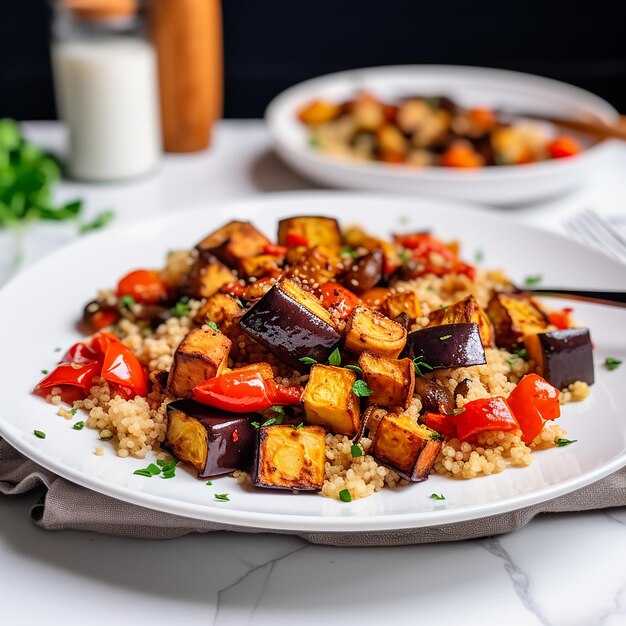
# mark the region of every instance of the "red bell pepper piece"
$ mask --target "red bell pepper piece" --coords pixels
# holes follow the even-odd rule
[[[118,297],[131,296],[137,303],[144,304],[155,304],[167,298],[167,289],[158,272],[152,270],[140,269],[131,272],[122,278],[118,284],[116,293]]]
[[[308,241],[305,237],[294,232],[287,232],[285,239],[285,244],[288,248],[293,247],[303,246],[308,247]]]
[[[53,387],[61,387],[61,392],[60,397],[65,402],[70,404],[77,400],[85,398],[88,394],[91,387],[94,377],[98,375],[100,371],[100,365],[96,362],[89,362],[77,363],[63,362],[56,366],[54,370],[44,377],[36,386],[32,392],[45,398],[50,392]]]
[[[303,391],[302,387],[286,387],[277,383],[272,379],[264,378],[263,374],[252,367],[246,367],[212,378],[201,383],[194,388],[194,400],[227,411],[238,413],[259,411],[274,405],[294,405],[299,403]]]
[[[556,327],[560,330],[568,329],[572,327],[572,323],[571,314],[573,309],[568,307],[563,309],[560,311],[553,311],[548,314],[548,322]]]
[[[288,250],[287,246],[283,246],[271,244],[267,244],[262,249],[263,253],[268,255],[280,257],[286,255]]]
[[[328,309],[333,309],[338,312],[340,319],[346,319],[351,313],[354,308],[361,303],[360,298],[355,294],[340,284],[335,282],[329,282],[322,285],[320,298],[324,307]]]
[[[246,287],[240,284],[240,283],[236,281],[232,282],[226,284],[221,287],[220,291],[231,295],[234,297],[242,297],[246,290]]]
[[[581,147],[572,137],[563,136],[558,137],[548,144],[548,152],[553,159],[573,156],[581,152]]]
[[[503,397],[498,397],[474,400],[464,405],[465,411],[455,417],[458,438],[464,441],[483,431],[512,431],[520,428],[518,421]]]
[[[411,251],[415,259],[426,259],[431,252],[439,253],[446,261],[452,261],[456,260],[456,256],[448,246],[428,233],[418,233],[394,237],[395,241],[404,248]]]
[[[100,360],[100,356],[87,344],[82,342],[78,342],[71,347],[65,354],[59,363],[75,363],[82,364],[98,362]]]
[[[101,376],[108,382],[125,398],[129,399],[137,395],[146,397],[148,390],[148,378],[142,364],[132,350],[124,344],[112,333],[101,333],[92,339],[92,349],[99,355],[102,365]]]
[[[455,416],[451,415],[446,415],[439,413],[426,413],[424,417],[425,421],[427,427],[435,431],[447,439],[457,437],[457,432],[455,422]]]
[[[508,398],[507,402],[514,414],[523,433],[522,440],[527,444],[531,443],[534,439],[543,429],[546,421],[553,420],[560,416],[559,391],[544,379],[536,374],[528,374],[522,378]]]

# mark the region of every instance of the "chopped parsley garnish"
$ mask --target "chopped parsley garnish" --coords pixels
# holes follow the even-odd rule
[[[129,309],[133,306],[135,305],[135,300],[132,296],[128,295],[125,295],[120,298],[120,305],[124,308]]]
[[[439,407],[440,413],[446,416],[457,416],[465,412],[466,409],[463,407],[451,410],[452,411],[447,411],[443,405],[443,403],[440,403]]]
[[[210,327],[213,331],[217,332],[221,332],[218,326],[214,321],[208,320],[207,319],[206,325]]]
[[[359,397],[365,397],[369,396],[374,392],[368,386],[364,380],[356,380],[352,388],[354,393]]]
[[[175,469],[178,462],[175,458],[171,460],[157,460],[155,464],[151,463],[145,468],[136,470],[133,474],[146,477],[156,476],[162,473],[162,478],[168,479],[175,477]]]
[[[349,490],[348,489],[344,489],[339,492],[339,497],[341,501],[346,502],[350,502],[352,501],[352,497]]]
[[[214,496],[216,500],[221,502],[225,502],[229,501],[229,495],[226,493],[219,494],[215,493]]]
[[[73,424],[72,428],[75,430],[82,430],[85,426],[85,422],[83,421],[79,421],[74,424]]]
[[[605,367],[610,371],[617,369],[622,363],[622,361],[612,357],[606,357],[605,361],[604,362]]]
[[[450,306],[447,304],[440,304],[439,307],[441,309],[446,309]]]
[[[351,455],[353,458],[357,458],[363,456],[364,452],[362,446],[359,444],[353,444],[351,447]]]
[[[477,249],[475,252],[475,256],[474,256],[476,264],[477,263],[481,263],[484,259],[484,253],[482,249]]]
[[[142,469],[134,470],[133,474],[145,477],[152,477],[152,473],[146,468]]]
[[[408,251],[402,249],[398,251],[398,258],[400,259],[403,264],[405,264],[409,261],[410,261],[411,257]]]
[[[343,256],[349,256],[354,259],[355,257],[356,259],[357,254],[356,250],[348,246],[343,246],[341,249],[340,254]]]
[[[41,372],[41,374],[46,375],[49,373],[49,370],[45,369],[42,369]]]
[[[276,405],[271,407],[273,411],[279,414],[283,415],[285,414],[285,410],[283,406]]]
[[[431,440],[444,440],[444,437],[440,434],[434,431],[433,431],[430,436]]]
[[[304,423],[302,422],[300,422],[296,427],[295,425],[295,429],[298,430],[302,429],[304,427]]]
[[[526,348],[522,348],[516,352],[517,356],[520,356],[518,357],[524,359],[528,356],[528,352]]]
[[[76,415],[76,414],[78,410],[77,408],[73,408],[70,410],[70,414],[73,416]]]
[[[175,475],[175,470],[173,469],[169,470],[166,470],[162,472],[162,478],[165,479],[169,479],[174,477]]]
[[[213,485],[212,481],[208,481],[204,484],[207,486],[211,486]]]
[[[430,496],[430,498],[438,501],[445,500],[445,496],[442,495],[444,494],[440,494],[432,493]]]
[[[506,359],[506,362],[511,366],[515,365],[515,364],[519,359],[519,357],[515,355],[514,356],[508,359]]]
[[[576,440],[571,440],[563,438],[558,438],[554,441],[555,445],[559,447],[563,447],[574,443],[578,441]]]
[[[341,364],[341,357],[340,353],[339,348],[335,348],[335,349],[330,355],[328,359],[328,361],[329,365],[339,367]]]
[[[259,428],[269,426],[274,424],[277,422],[277,418],[271,418],[267,420],[262,424],[259,424],[261,423],[255,421],[251,422],[251,425],[255,428]]]
[[[422,368],[427,371],[431,371],[434,369],[430,365],[423,361],[423,355],[414,358],[413,363],[416,375],[420,376],[426,373],[422,371]]]
[[[298,360],[305,365],[313,365],[319,363],[314,359],[310,357],[304,356],[306,357],[302,357]]]
[[[147,470],[152,476],[157,475],[161,472],[161,468],[156,465],[152,463],[148,465]]]
[[[530,275],[532,276],[527,276],[524,280],[524,284],[528,286],[536,285],[542,281],[542,276],[540,275]]]
[[[33,433],[37,438],[44,439],[46,438],[46,434],[42,431],[38,430],[34,430]]]
[[[362,374],[362,369],[357,365],[352,365],[348,364],[350,365],[345,365],[344,368],[347,369],[351,370],[357,373],[358,374]]]
[[[188,303],[188,300],[184,299],[180,299],[182,300],[177,301],[175,305],[170,310],[171,315],[177,318],[181,318],[190,314],[191,308]]]
[[[449,335],[440,336],[439,339],[441,341],[445,341],[453,337],[452,336],[451,334],[447,334]]]
[[[163,472],[168,471],[170,471],[176,468],[178,462],[175,458],[170,460],[157,460],[157,465],[161,468]]]
[[[109,224],[113,220],[115,216],[114,212],[110,210],[104,211],[99,214],[90,222],[86,222],[81,224],[78,231],[82,234],[85,234],[102,228]]]

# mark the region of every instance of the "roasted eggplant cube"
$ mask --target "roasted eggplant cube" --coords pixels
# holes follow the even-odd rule
[[[179,460],[190,464],[197,469],[199,478],[215,476],[233,471],[237,469],[248,470],[253,460],[257,430],[250,424],[257,414],[233,414],[211,408],[191,400],[178,400],[167,405],[168,424],[166,438],[166,446]]]
[[[407,331],[402,325],[371,309],[361,306],[356,306],[347,321],[346,327],[345,348],[350,351],[359,354],[366,350],[382,356],[397,358],[404,348],[407,340]]]
[[[278,233],[278,241],[280,245],[289,245],[288,235],[295,235],[306,240],[306,246],[310,248],[319,246],[328,250],[336,252],[340,249],[342,241],[341,232],[337,220],[331,218],[316,216],[300,216],[282,220],[279,222]]]
[[[594,374],[592,346],[589,330],[585,328],[578,328],[528,335],[523,339],[529,356],[536,362],[537,372],[551,384],[560,390],[577,381],[585,382],[590,385],[594,383]]]
[[[494,334],[492,325],[487,315],[482,309],[473,295],[470,295],[462,300],[451,305],[433,312],[429,316],[430,321],[428,326],[436,326],[444,324],[463,323],[478,323],[482,344],[486,347],[494,346]]]
[[[464,323],[460,324],[449,324],[425,328],[409,333],[404,356],[413,359],[418,358],[432,368],[436,369],[466,367],[485,364],[486,358],[484,347],[481,340],[478,324],[473,323]]]
[[[390,467],[403,477],[414,482],[419,482],[427,479],[431,469],[442,447],[442,443],[435,432],[405,415],[386,414],[378,424],[369,452],[384,464]]]
[[[351,290],[357,293],[361,294],[375,287],[383,279],[384,258],[382,250],[378,248],[353,261],[343,279],[344,284]]]
[[[265,247],[271,242],[249,222],[233,221],[204,238],[197,246],[201,256],[214,255],[230,267],[242,271],[242,260],[252,256],[260,255]]]
[[[385,299],[385,307],[390,318],[394,319],[403,314],[406,314],[409,320],[414,320],[422,316],[422,311],[420,303],[416,294],[411,291],[397,293],[392,293]]]
[[[223,285],[237,280],[237,276],[225,265],[215,257],[209,256],[206,257],[200,256],[195,262],[182,289],[183,293],[194,298],[209,298],[218,292]]]
[[[193,394],[193,388],[200,383],[219,374],[227,365],[231,342],[225,335],[218,331],[212,330],[192,329],[181,343],[174,354],[173,364],[169,374],[167,386],[168,394],[178,398],[191,398]]]
[[[366,351],[360,355],[358,363],[363,372],[362,377],[373,392],[367,399],[368,403],[374,405],[408,407],[413,396],[415,381],[415,369],[411,360],[407,358],[398,360],[385,357]]]
[[[493,324],[495,332],[495,342],[498,347],[509,348],[522,341],[524,336],[543,332],[547,330],[548,322],[546,316],[536,304],[531,297],[525,294],[512,294],[498,293],[492,297],[487,307],[487,313]]]
[[[243,314],[244,310],[237,299],[227,294],[221,293],[217,293],[207,299],[205,303],[201,306],[195,318],[196,323],[203,324],[214,321],[223,333],[228,333],[233,326]]]
[[[311,249],[304,249],[303,253],[298,255],[295,263],[289,269],[287,275],[290,279],[295,278],[304,284],[308,284],[311,288],[315,288],[335,279],[340,265],[338,257],[331,255],[319,247]]]
[[[258,429],[256,451],[252,471],[253,484],[258,487],[304,491],[320,491],[323,485],[325,468],[325,430],[316,426],[305,426],[298,428],[286,425],[272,425]]]
[[[359,428],[360,421],[360,402],[352,389],[357,375],[351,370],[338,367],[322,365],[314,365],[311,369],[309,378],[302,397],[305,410],[307,423],[322,426],[332,432],[349,436],[354,436]]]
[[[242,274],[246,277],[251,277],[258,278],[266,276],[277,270],[278,270],[277,257],[272,255],[262,254],[244,258],[239,261],[239,266]]]
[[[326,362],[330,354],[341,339],[341,335],[331,323],[330,314],[312,294],[306,292],[290,281],[286,281],[276,285],[251,308],[240,320],[240,326],[248,334],[287,364],[301,371],[307,371],[308,367],[299,360],[304,357],[309,357],[319,362]]]

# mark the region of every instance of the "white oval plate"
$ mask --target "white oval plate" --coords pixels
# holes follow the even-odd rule
[[[555,235],[457,204],[413,199],[339,193],[311,192],[267,195],[210,209],[186,211],[89,236],[59,251],[24,272],[0,292],[2,358],[0,362],[0,435],[30,458],[67,479],[113,497],[142,506],[189,517],[246,526],[297,531],[380,530],[436,525],[481,517],[517,509],[564,494],[592,482],[626,465],[626,420],[622,419],[626,401],[625,368],[610,372],[600,365],[607,355],[626,360],[626,309],[573,304],[579,324],[591,327],[595,349],[597,381],[588,401],[565,407],[561,421],[577,444],[538,453],[532,465],[524,469],[508,469],[499,475],[463,482],[432,476],[428,481],[345,504],[314,494],[294,494],[242,488],[231,476],[214,479],[211,488],[181,465],[174,479],[148,478],[132,475],[135,469],[146,466],[149,461],[118,458],[106,442],[104,457],[95,456],[94,449],[99,443],[95,430],[74,431],[70,422],[56,415],[56,408],[29,394],[44,369],[51,369],[60,356],[55,347],[66,348],[81,337],[74,327],[85,303],[93,298],[98,288],[113,286],[121,275],[136,267],[161,267],[167,250],[192,246],[204,235],[231,218],[250,219],[269,236],[275,235],[277,219],[296,214],[335,215],[343,224],[360,223],[376,234],[430,228],[444,238],[460,238],[468,261],[478,249],[484,251],[485,265],[506,267],[515,280],[541,273],[546,285],[626,289],[626,268],[607,257]],[[214,493],[230,493],[230,502],[214,501]],[[432,492],[443,493],[446,501],[436,502],[429,497]],[[33,435],[34,428],[46,432],[44,441]]]
[[[570,85],[538,76],[504,70],[456,66],[416,65],[383,67],[352,70],[316,78],[289,88],[274,99],[267,109],[265,117],[277,151],[287,164],[311,179],[326,185],[344,188],[418,194],[501,205],[522,203],[546,197],[581,185],[606,144],[591,146],[580,155],[570,158],[518,166],[502,166],[468,170],[434,167],[420,169],[374,162],[362,162],[329,156],[309,146],[306,127],[297,120],[297,112],[303,105],[316,98],[327,98],[338,101],[350,99],[357,90],[365,89],[383,98],[394,99],[411,94],[446,95],[466,106],[489,106],[505,110],[551,114],[564,117],[591,114],[607,122],[617,119],[617,112],[610,104],[591,93]]]

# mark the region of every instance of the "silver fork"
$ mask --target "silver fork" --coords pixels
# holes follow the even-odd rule
[[[580,242],[595,248],[605,253],[622,262],[626,263],[626,239],[611,222],[601,216],[591,209],[587,209],[564,223],[564,228]]]

